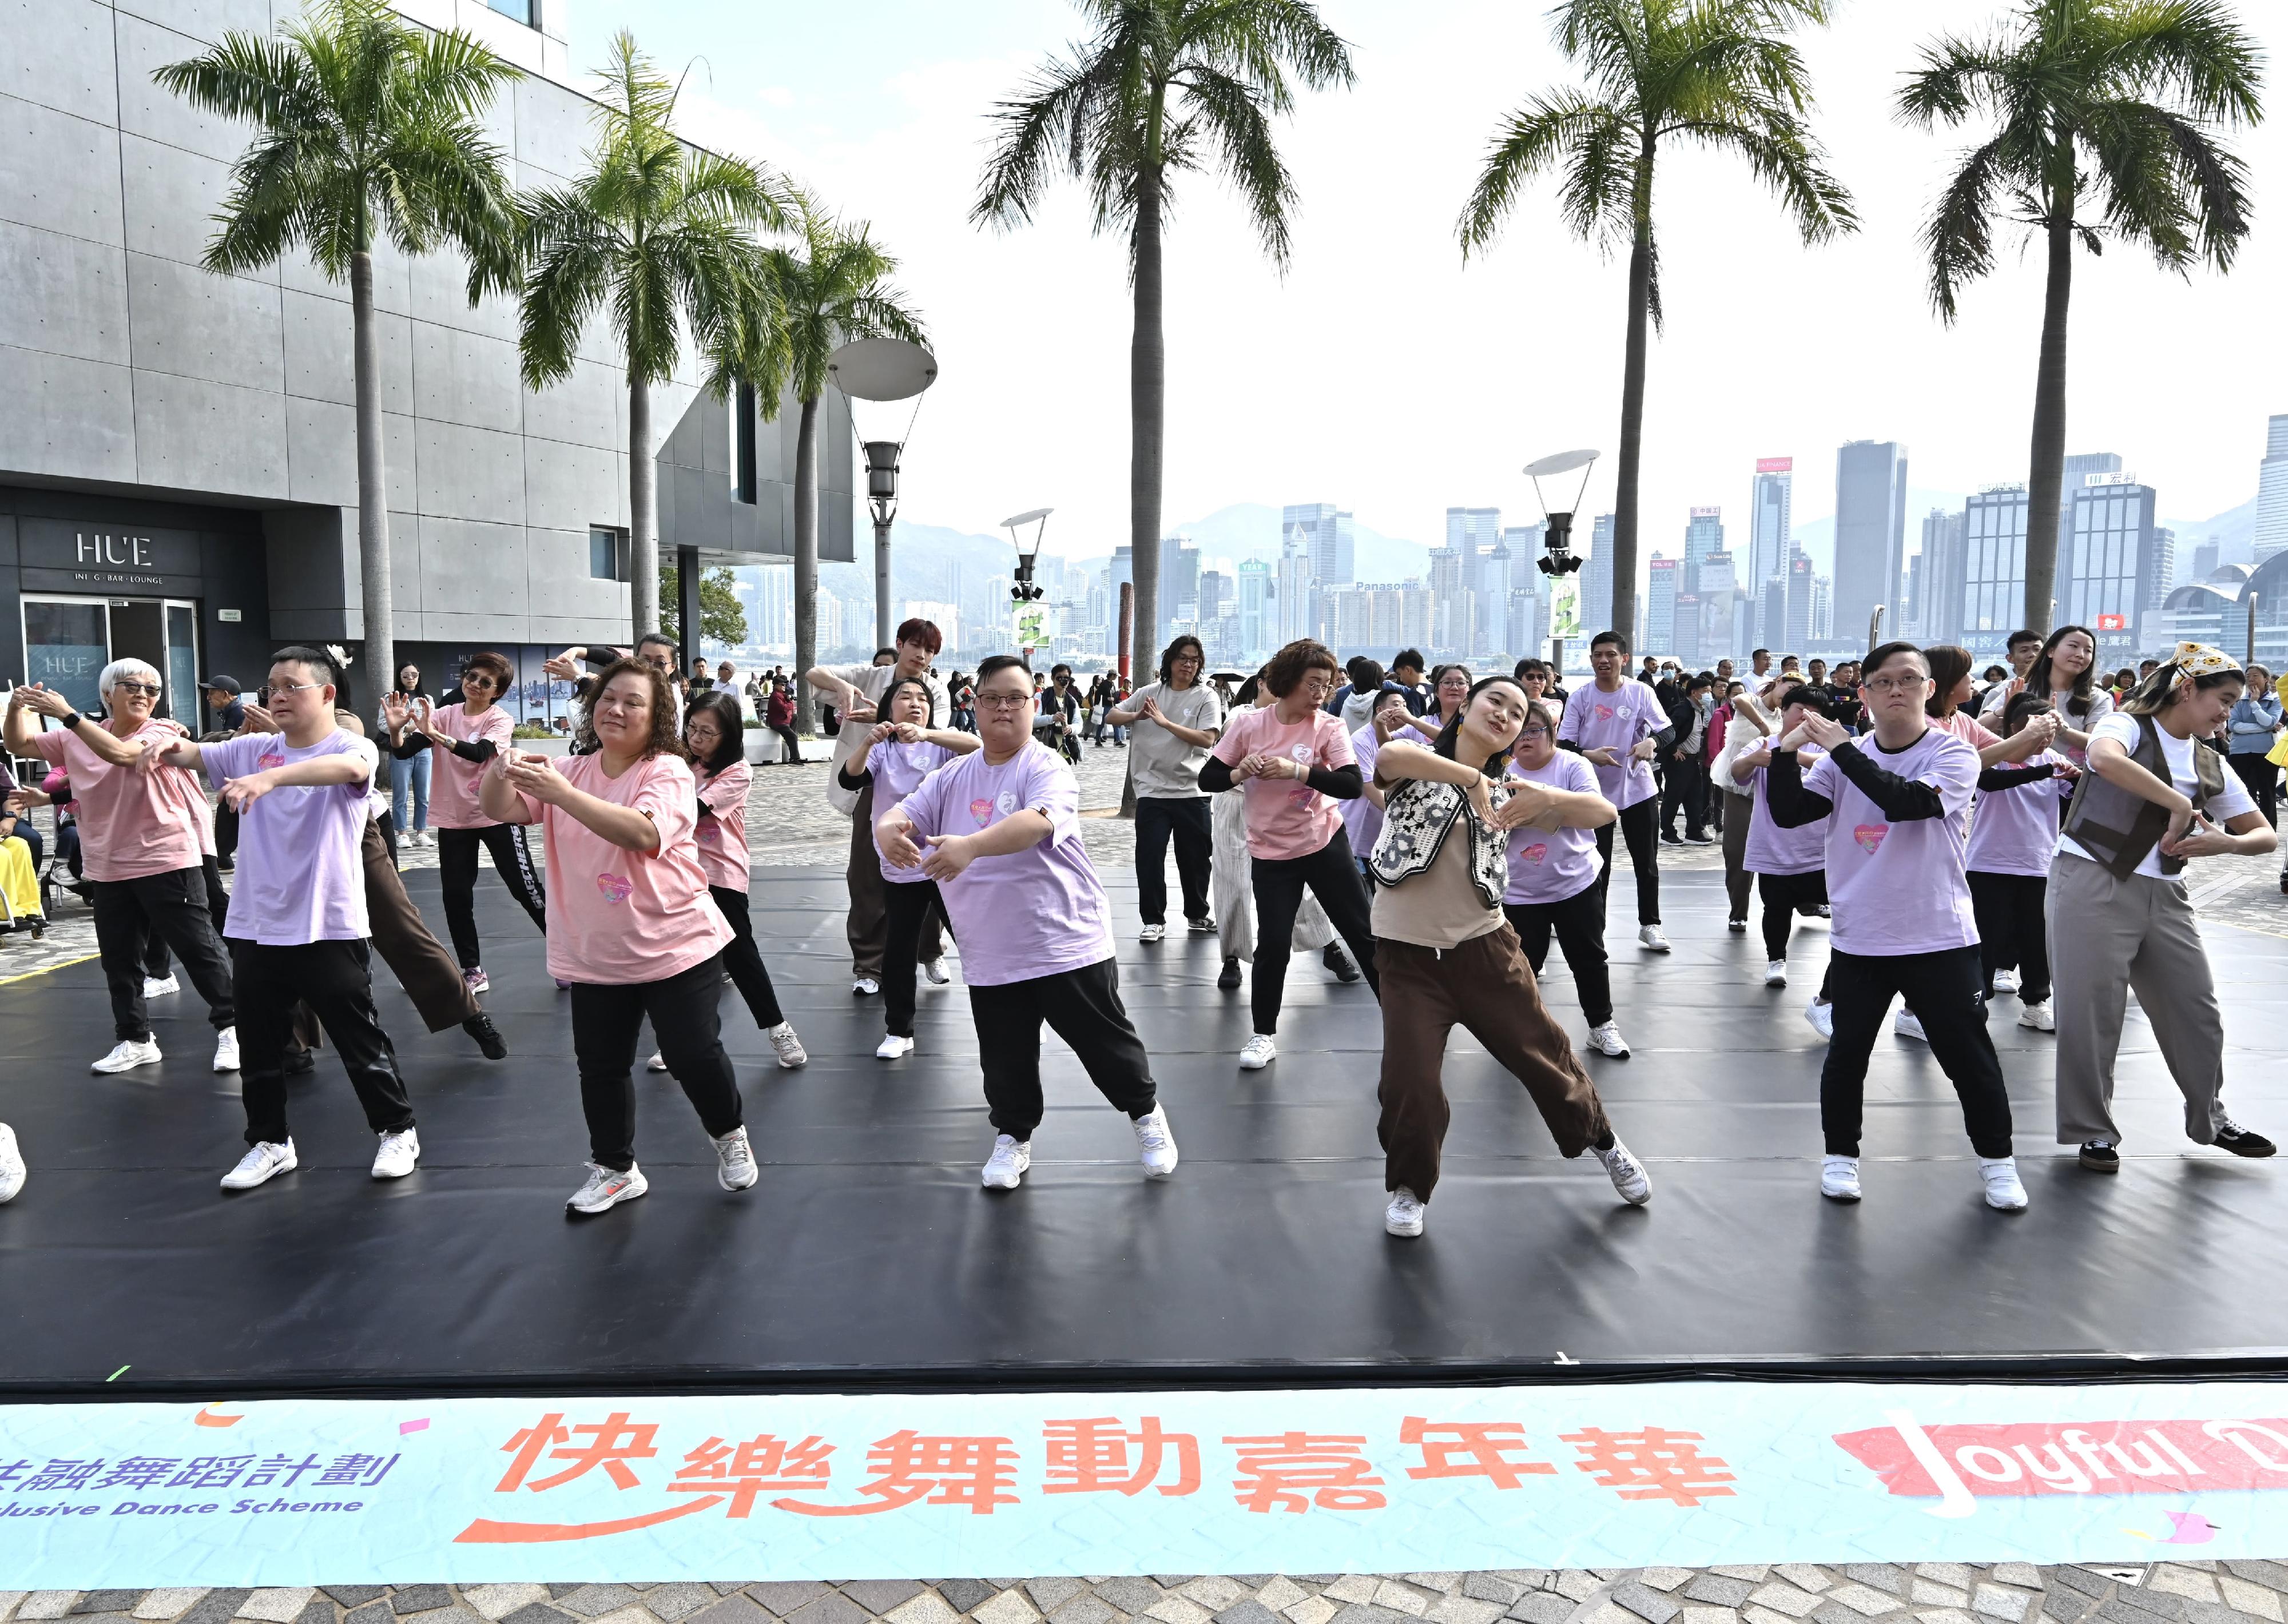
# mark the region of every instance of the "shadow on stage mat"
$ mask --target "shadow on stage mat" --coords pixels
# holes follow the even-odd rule
[[[242,1149],[236,1078],[211,1073],[205,1013],[190,990],[153,1006],[164,1064],[108,1078],[85,1069],[113,1042],[99,967],[91,962],[0,989],[0,1115],[21,1137],[31,1180],[0,1218],[0,1390],[16,1395],[230,1394],[383,1385],[444,1390],[949,1386],[1556,1378],[1717,1369],[2026,1376],[2260,1367],[2288,1342],[2288,1167],[2192,1148],[2147,1026],[2133,1016],[2119,1073],[2126,1165],[2117,1178],[2085,1174],[2052,1138],[2052,1038],[2020,1028],[2006,995],[1990,1021],[2010,1083],[2030,1211],[1987,1211],[1951,1092],[1921,1046],[1885,1035],[1870,1073],[1865,1202],[1838,1208],[1817,1197],[1819,1044],[1799,1016],[1827,953],[1823,924],[1796,931],[1793,987],[1766,989],[1761,939],[1725,932],[1720,874],[1667,876],[1669,956],[1636,950],[1627,883],[1616,884],[1611,936],[1618,1016],[1634,1058],[1589,1060],[1619,1131],[1651,1168],[1650,1207],[1624,1208],[1592,1159],[1561,1160],[1521,1089],[1458,1033],[1446,1072],[1455,1117],[1426,1239],[1388,1238],[1375,1124],[1380,1029],[1371,995],[1297,956],[1275,1066],[1244,1074],[1233,1059],[1249,1031],[1245,994],[1219,994],[1213,939],[1137,944],[1131,876],[1114,875],[1123,991],[1148,1046],[1184,1160],[1171,1182],[1142,1180],[1132,1134],[1053,1037],[1044,1046],[1049,1109],[1022,1191],[985,1193],[976,1174],[991,1145],[962,988],[922,989],[916,1056],[878,1062],[880,1002],[852,997],[837,872],[757,869],[755,924],[811,1065],[784,1073],[728,987],[723,1017],[763,1177],[751,1192],[721,1192],[705,1136],[671,1079],[637,1072],[646,1199],[589,1222],[565,1216],[585,1154],[564,999],[549,983],[538,936],[489,875],[478,891],[494,1013],[514,1053],[489,1065],[457,1030],[429,1036],[385,971],[379,998],[420,1115],[423,1167],[395,1184],[369,1178],[373,1143],[331,1052],[293,1091],[299,1170],[234,1199],[216,1186]],[[2211,932],[2228,1025],[2228,1097],[2239,1119],[2275,1136],[2288,1129],[2288,941],[2219,927]],[[1547,996],[1577,1041],[1582,1025],[1570,979],[1553,965]],[[441,934],[433,873],[408,883]]]

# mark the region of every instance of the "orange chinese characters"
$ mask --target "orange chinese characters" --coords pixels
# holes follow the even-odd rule
[[[1163,1431],[1160,1418],[1147,1416],[1138,1432],[1127,1432],[1118,1419],[1111,1417],[1049,1421],[1043,1424],[1046,1466],[1042,1491],[1050,1494],[1115,1492],[1132,1497],[1159,1481],[1169,1452],[1175,1455],[1177,1481],[1157,1485],[1162,1496],[1189,1495],[1201,1485],[1200,1456],[1196,1436]]]
[[[1720,1486],[1735,1481],[1724,1461],[1696,1450],[1703,1435],[1649,1427],[1630,1433],[1614,1433],[1593,1428],[1562,1436],[1562,1441],[1575,1445],[1582,1456],[1576,1466],[1628,1500],[1665,1499],[1681,1507],[1696,1507],[1704,1499],[1734,1495],[1733,1488]]]
[[[877,1476],[856,1491],[873,1503],[822,1505],[785,1499],[771,1501],[776,1509],[807,1516],[830,1517],[870,1515],[917,1504],[967,1506],[973,1515],[988,1515],[998,1505],[1018,1503],[1013,1490],[1018,1454],[1007,1438],[925,1437],[907,1429],[878,1441],[870,1449],[869,1467]]]
[[[1376,1491],[1385,1481],[1373,1474],[1362,1452],[1366,1440],[1362,1435],[1321,1436],[1292,1430],[1277,1436],[1224,1438],[1223,1443],[1235,1446],[1238,1455],[1235,1500],[1248,1512],[1268,1512],[1275,1509],[1300,1514],[1311,1504],[1325,1509],[1379,1509],[1386,1506],[1386,1496]]]
[[[1401,1442],[1421,1448],[1424,1464],[1408,1469],[1408,1477],[1417,1479],[1484,1477],[1500,1489],[1521,1488],[1524,1475],[1555,1475],[1553,1464],[1520,1458],[1527,1448],[1521,1422],[1431,1422],[1421,1417],[1406,1417],[1402,1424]]]
[[[758,1496],[766,1490],[821,1490],[826,1486],[830,1470],[828,1458],[834,1449],[814,1434],[793,1445],[767,1433],[735,1446],[713,1436],[687,1454],[681,1469],[668,1486],[671,1493],[708,1493],[730,1496],[729,1517],[747,1518]]]
[[[495,1492],[512,1492],[521,1486],[541,1493],[601,1467],[619,1490],[636,1487],[639,1480],[626,1461],[655,1457],[655,1423],[631,1423],[626,1412],[613,1412],[603,1422],[564,1426],[562,1413],[547,1413],[533,1426],[520,1431],[502,1448],[514,1458]],[[546,1452],[547,1458],[571,1462],[561,1470],[528,1483],[527,1477]],[[584,1434],[588,1441],[575,1446],[572,1439]]]

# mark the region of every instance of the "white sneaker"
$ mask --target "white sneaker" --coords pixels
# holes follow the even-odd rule
[[[220,1187],[226,1191],[248,1190],[262,1184],[279,1173],[292,1170],[298,1165],[290,1137],[285,1144],[258,1143],[250,1147],[239,1163],[220,1179]]]
[[[887,1060],[900,1058],[914,1051],[916,1045],[913,1037],[886,1034],[875,1050],[876,1058]]]
[[[755,1184],[759,1176],[744,1125],[712,1140],[719,1158],[719,1185],[727,1192],[743,1191]]]
[[[649,1073],[665,1073],[669,1068],[662,1052],[655,1051],[647,1060],[646,1068]]]
[[[647,1182],[636,1166],[623,1173],[590,1163],[587,1181],[568,1201],[568,1209],[591,1216],[600,1214],[622,1202],[638,1198],[647,1192]]]
[[[1156,1105],[1154,1110],[1142,1118],[1132,1119],[1140,1148],[1140,1159],[1148,1178],[1165,1179],[1175,1170],[1179,1161],[1179,1153],[1163,1106]]]
[[[1617,1023],[1609,1021],[1592,1027],[1589,1035],[1589,1046],[1597,1052],[1611,1058],[1629,1058],[1631,1051],[1618,1031]]]
[[[234,1026],[218,1029],[217,1045],[211,1067],[215,1073],[237,1072],[242,1065],[238,1035]]]
[[[1856,1202],[1862,1199],[1858,1158],[1830,1155],[1823,1160],[1820,1191],[1823,1197],[1841,1202]]]
[[[1831,1003],[1815,997],[1803,1012],[1806,1019],[1823,1042],[1831,1041],[1833,1034],[1833,1010]]]
[[[157,978],[146,977],[143,981],[143,995],[147,1000],[179,994],[180,990],[179,980],[171,971],[167,977]]]
[[[2050,1003],[2046,1001],[2038,1003],[2024,1005],[2018,1018],[2018,1025],[2031,1030],[2052,1033],[2055,1031],[2054,1013]]]
[[[1164,923],[1146,923],[1141,926],[1139,937],[1139,941],[1148,943],[1159,942],[1164,939],[1165,928]]]
[[[1408,1187],[1401,1186],[1392,1192],[1386,1210],[1385,1225],[1386,1232],[1400,1237],[1418,1237],[1424,1232],[1426,1218],[1426,1204],[1415,1196]]]
[[[1672,945],[1658,924],[1642,926],[1638,935],[1641,947],[1650,951],[1665,954],[1672,951]]]
[[[1776,959],[1768,962],[1766,985],[1769,987],[1784,987],[1788,985],[1787,963],[1784,959]]]
[[[107,1074],[121,1073],[140,1066],[158,1063],[163,1058],[155,1040],[121,1041],[108,1054],[91,1064],[91,1072]]]
[[[879,993],[879,984],[877,978],[861,975],[854,979],[853,993],[854,996],[871,996]]]
[[[1276,1057],[1277,1051],[1275,1040],[1270,1036],[1259,1034],[1251,1036],[1239,1053],[1238,1063],[1242,1070],[1259,1070],[1268,1066]]]
[[[987,1188],[1016,1189],[1029,1166],[1030,1155],[1029,1141],[1021,1144],[1004,1133],[997,1136],[992,1153],[981,1174],[981,1183]]]
[[[1651,1192],[1648,1176],[1643,1167],[1616,1137],[1611,1147],[1592,1151],[1604,1167],[1617,1192],[1626,1203],[1641,1206],[1648,1200]]]
[[[377,1156],[371,1169],[371,1176],[377,1180],[402,1178],[416,1169],[420,1151],[417,1130],[410,1127],[403,1131],[382,1133]]]
[[[2028,1208],[2028,1196],[2018,1174],[2014,1156],[1997,1160],[1980,1159],[1978,1164],[1984,1188],[1986,1205],[1998,1210],[2018,1211]]]
[[[783,1021],[777,1026],[765,1030],[764,1034],[773,1046],[779,1066],[787,1069],[799,1068],[807,1063],[807,1054],[790,1024]]]
[[[924,979],[928,985],[941,986],[950,984],[950,971],[944,956],[921,962],[920,968]]]
[[[0,1204],[4,1204],[12,1200],[23,1186],[28,1173],[12,1128],[0,1122]]]
[[[1993,990],[1996,994],[2014,994],[2019,989],[2016,973],[2014,970],[2004,968],[1996,970],[1992,979]]]
[[[1927,1043],[1927,1035],[1919,1018],[1911,1010],[1903,1006],[1894,1016],[1894,1032],[1897,1036]]]

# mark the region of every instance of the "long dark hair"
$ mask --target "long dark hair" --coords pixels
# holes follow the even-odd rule
[[[701,693],[687,703],[684,721],[684,747],[687,754],[711,777],[743,758],[744,719],[741,707],[729,693],[719,689]],[[702,757],[691,749],[687,735],[692,721],[704,713],[713,717],[721,738],[712,757]]]
[[[1158,681],[1164,685],[1172,684],[1172,666],[1179,650],[1188,646],[1200,661],[1200,670],[1193,678],[1196,684],[1205,680],[1206,668],[1204,646],[1199,638],[1190,634],[1181,634],[1172,638],[1164,651],[1157,668]]]
[[[1458,740],[1464,720],[1472,703],[1482,691],[1498,684],[1509,685],[1517,690],[1530,711],[1532,703],[1514,677],[1496,674],[1478,680],[1472,685],[1452,719],[1442,727],[1433,746],[1434,753],[1450,760],[1458,759]],[[1509,745],[1490,756],[1481,770],[1488,776],[1498,779],[1505,771],[1515,747],[1514,737]]]
[[[2077,625],[2067,625],[2055,629],[2046,638],[2026,678],[2026,689],[2048,699],[2055,686],[2052,669],[2054,651],[2066,637],[2078,633],[2089,638],[2093,655],[2088,664],[2073,679],[2067,709],[2076,718],[2086,719],[2093,704],[2092,686],[2096,675],[2096,653],[2099,640],[2088,628]]]

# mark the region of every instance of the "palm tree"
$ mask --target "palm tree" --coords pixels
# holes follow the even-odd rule
[[[462,31],[433,32],[404,24],[383,0],[314,0],[302,19],[282,25],[276,39],[233,31],[202,55],[158,68],[154,80],[203,110],[256,123],[259,133],[231,170],[231,186],[202,263],[217,273],[243,273],[275,264],[289,249],[304,250],[328,280],[351,286],[364,679],[368,695],[387,693],[395,682],[392,584],[372,257],[377,236],[410,257],[453,245],[470,261],[469,301],[514,286],[515,213],[502,154],[486,137],[481,116],[516,71]]]
[[[1165,349],[1163,325],[1163,233],[1174,176],[1217,169],[1242,193],[1264,250],[1283,272],[1290,252],[1288,214],[1298,196],[1273,139],[1272,121],[1293,111],[1289,74],[1307,89],[1353,83],[1347,43],[1325,27],[1311,0],[1076,0],[1095,32],[1067,59],[1053,57],[1020,96],[998,105],[999,136],[983,175],[972,220],[1009,228],[1029,221],[1054,174],[1062,169],[1089,186],[1096,230],[1123,230],[1129,237],[1134,318],[1131,365],[1132,458],[1131,525],[1135,628],[1140,647],[1156,634],[1164,432]]]
[[[897,262],[872,242],[866,224],[846,227],[806,195],[796,198],[798,247],[773,247],[764,254],[764,279],[780,316],[742,371],[751,377],[766,416],[773,416],[790,384],[799,405],[795,480],[795,577],[796,664],[799,674],[815,664],[815,604],[818,577],[817,424],[818,406],[829,382],[828,360],[840,345],[864,337],[890,337],[920,344],[925,337],[920,319],[889,281]],[[815,726],[815,697],[807,682],[797,681],[798,728],[806,733]]]
[[[752,163],[689,148],[672,131],[678,91],[624,30],[616,36],[596,115],[600,136],[585,173],[566,186],[539,192],[523,200],[529,272],[523,290],[520,339],[524,382],[536,391],[571,374],[576,345],[590,318],[607,307],[615,345],[625,358],[630,460],[632,619],[636,638],[660,627],[655,452],[651,421],[651,389],[671,377],[687,327],[698,353],[711,359],[710,388],[720,395],[733,378],[729,360],[766,345],[772,305],[755,231],[783,228],[787,212],[770,181]]]
[[[2260,121],[2259,51],[2222,0],[2026,0],[2015,18],[1985,42],[1943,37],[1928,45],[1897,101],[1900,118],[1917,128],[1956,127],[1976,114],[1992,120],[1994,134],[1965,154],[1921,234],[1930,259],[1930,299],[1943,322],[1953,323],[1960,289],[1992,269],[1995,220],[2000,212],[2041,238],[2046,257],[2046,285],[2032,420],[2027,509],[2024,624],[2045,633],[2051,628],[2063,491],[2069,308],[2076,242],[2095,255],[2108,235],[2147,247],[2162,267],[2187,274],[2197,262],[2227,272],[2249,227],[2244,166],[2210,131]]]
[[[1465,257],[1494,242],[1524,182],[1550,170],[1560,173],[1559,202],[1566,224],[1577,237],[1628,251],[1626,330],[1612,546],[1612,626],[1627,635],[1634,624],[1643,415],[1648,329],[1660,328],[1663,316],[1654,211],[1656,167],[1662,147],[1680,143],[1735,153],[1791,212],[1806,243],[1816,243],[1857,226],[1847,192],[1823,167],[1823,152],[1805,120],[1813,104],[1805,64],[1787,35],[1796,24],[1828,22],[1831,0],[1569,0],[1552,13],[1555,43],[1585,71],[1590,90],[1559,89],[1529,99],[1498,131],[1457,228]]]

